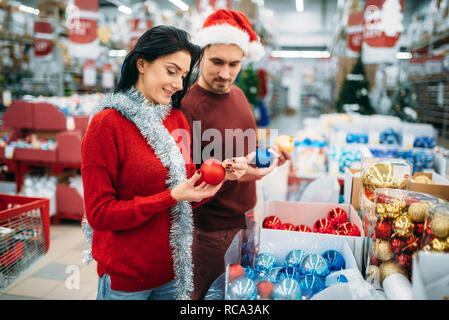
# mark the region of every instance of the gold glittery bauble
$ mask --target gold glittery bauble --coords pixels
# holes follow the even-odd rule
[[[404,237],[409,237],[413,235],[414,228],[414,224],[412,222],[411,218],[407,215],[404,214],[394,220],[392,225],[394,233],[399,236]]]
[[[385,240],[377,239],[375,239],[373,247],[373,251],[374,255],[378,260],[385,261],[391,260],[393,256],[393,252],[389,242]]]
[[[445,240],[441,240],[437,238],[434,238],[429,244],[431,249],[433,249],[430,251],[444,252],[448,250],[449,248],[449,243]]]
[[[403,208],[405,208],[405,202],[397,198],[393,199],[388,203],[384,205],[385,211],[386,212],[380,215],[383,218],[389,218],[394,219],[400,216],[401,213]]]
[[[404,276],[408,277],[407,271],[396,263],[397,262],[391,261],[386,261],[381,264],[379,268],[379,275],[380,283],[382,284],[385,279],[392,274],[397,273],[403,274]]]
[[[449,217],[445,216],[449,213],[445,212],[445,215],[437,214],[434,215],[431,220],[430,224],[430,228],[434,235],[440,238],[444,238],[448,236],[449,236]]]
[[[424,221],[425,217],[428,212],[427,206],[425,203],[421,202],[417,202],[411,204],[408,209],[408,214],[410,218],[411,218],[413,222],[420,222]]]

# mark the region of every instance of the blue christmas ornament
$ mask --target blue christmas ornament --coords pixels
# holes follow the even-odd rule
[[[305,251],[298,249],[294,250],[293,250],[288,253],[284,260],[284,265],[287,266],[292,266],[297,268],[301,268],[301,264],[303,259],[307,256],[307,253]]]
[[[316,275],[320,277],[324,277],[328,275],[330,273],[328,264],[327,262],[321,255],[317,254],[311,254],[307,256],[303,260],[302,264],[302,268],[305,274],[309,274]]]
[[[300,279],[299,283],[301,290],[301,294],[303,299],[310,299],[312,296],[321,291],[325,288],[325,284],[324,279],[315,275],[305,275]]]
[[[261,272],[259,271],[264,271],[268,272],[273,268],[277,266],[277,262],[275,257],[272,254],[268,253],[260,253],[256,258],[254,267],[256,271]]]
[[[345,268],[345,261],[343,257],[338,251],[334,250],[326,250],[322,255],[323,258],[327,261],[329,268],[330,272],[338,271]]]
[[[230,289],[229,296],[231,300],[255,300],[257,292],[256,285],[254,281],[248,278],[244,277],[245,278],[241,278],[234,280],[232,284]]]
[[[279,272],[279,271],[283,269],[283,267],[275,267],[269,271],[266,280],[268,280],[272,282],[272,283],[276,283],[277,281],[277,276]]]
[[[258,148],[256,151],[256,167],[261,168],[269,167],[274,160],[274,157],[272,153],[266,148]]]
[[[346,276],[342,274],[337,274],[339,275],[334,276],[334,274],[330,274],[330,275],[326,277],[325,283],[326,287],[329,287],[335,284],[340,283],[344,283],[348,282],[348,280]]]
[[[254,280],[256,276],[256,273],[254,269],[248,266],[247,266],[243,267],[243,268],[245,272],[245,276],[250,279]]]
[[[300,300],[301,298],[301,290],[298,281],[295,280],[290,278],[286,278],[281,280],[276,284],[275,285],[273,293],[274,300]]]
[[[291,266],[285,266],[287,267],[282,267],[279,271],[276,276],[276,282],[278,282],[283,279],[290,278],[299,281],[300,277],[301,277],[302,273],[298,268]]]

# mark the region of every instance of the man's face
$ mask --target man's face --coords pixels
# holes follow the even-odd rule
[[[200,66],[200,74],[199,85],[205,89],[217,93],[228,93],[240,70],[244,53],[238,46],[235,45],[220,44],[214,45],[205,48],[203,57]]]

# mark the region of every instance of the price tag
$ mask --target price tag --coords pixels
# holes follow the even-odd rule
[[[412,148],[414,144],[415,139],[415,135],[411,134],[404,134],[403,137],[403,147],[410,148]]]
[[[75,129],[75,125],[74,118],[70,116],[68,116],[66,120],[66,126],[67,130],[73,130]]]
[[[4,148],[5,155],[4,153],[4,155],[6,159],[13,159],[14,157],[14,152],[15,146],[14,146],[9,145]]]

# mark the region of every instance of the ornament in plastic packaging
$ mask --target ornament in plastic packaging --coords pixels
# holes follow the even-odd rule
[[[285,278],[287,279],[283,279],[276,284],[274,288],[273,294],[274,300],[300,300],[301,298],[301,291],[299,283],[295,280],[290,278]]]
[[[256,299],[257,291],[255,282],[248,278],[244,277],[242,278],[236,279],[232,284],[231,286],[229,295],[231,300],[254,300]]]

